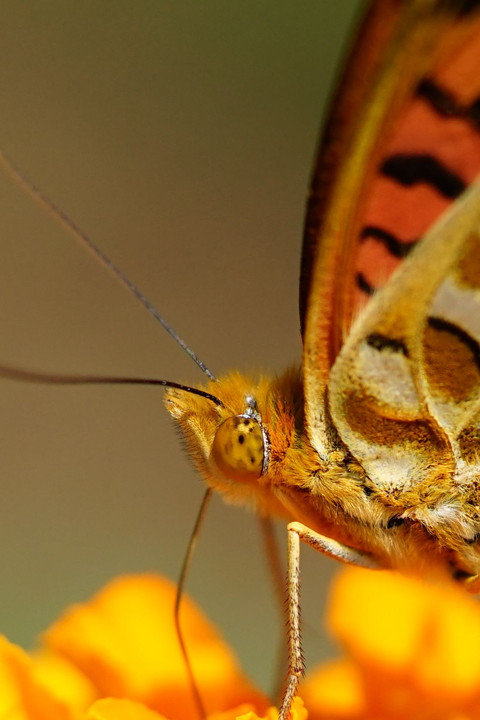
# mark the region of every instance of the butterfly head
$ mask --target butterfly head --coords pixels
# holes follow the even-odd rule
[[[189,453],[198,469],[210,486],[227,494],[231,499],[240,501],[251,493],[251,488],[261,486],[268,472],[270,455],[270,443],[264,415],[267,405],[268,381],[248,378],[238,373],[234,373],[211,383],[205,390],[221,400],[221,406],[202,397],[173,389],[168,391],[166,397],[167,408],[179,425]]]
[[[253,396],[247,395],[245,399],[245,410],[242,414],[231,416],[224,420],[218,428],[213,439],[211,457],[217,468],[225,475],[238,482],[246,482],[258,480],[268,469],[269,451],[269,443],[268,434],[258,411],[257,404]]]

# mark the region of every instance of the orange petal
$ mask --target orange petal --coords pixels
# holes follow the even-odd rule
[[[395,672],[405,669],[412,661],[418,649],[423,631],[423,623],[428,612],[429,602],[423,584],[393,573],[367,571],[349,567],[335,578],[330,601],[327,622],[333,633],[357,660],[377,663],[384,668]]]
[[[338,660],[326,664],[309,673],[300,688],[300,693],[309,711],[310,720],[327,717],[331,719],[339,720],[345,718],[356,718],[365,713],[365,699],[363,690],[362,679],[356,667],[350,662],[346,660]]]
[[[435,588],[431,590],[431,602],[428,615],[425,619],[423,644],[416,660],[416,673],[419,684],[425,692],[445,697],[464,698],[468,696],[480,696],[480,607],[471,597],[454,588],[448,587],[441,593]]]
[[[121,699],[109,699],[102,699],[94,703],[86,715],[86,720],[164,720],[162,716],[150,709],[134,701]]]
[[[79,716],[69,709],[50,694],[40,683],[34,675],[33,664],[29,657],[19,648],[11,644],[4,638],[0,636],[0,717],[10,720],[78,720]]]
[[[398,691],[429,696],[439,705],[463,702],[480,695],[480,609],[477,603],[461,589],[449,584],[441,586],[428,584],[393,573],[364,571],[350,567],[338,576],[335,582],[328,615],[330,627],[356,661],[364,676],[374,680],[376,688],[397,685]],[[402,677],[403,690],[397,682]]]
[[[209,718],[209,720],[278,720],[279,713],[277,708],[273,707],[270,707],[260,716],[251,710],[242,711],[242,707],[236,709],[236,712],[235,716],[228,714]],[[303,701],[300,697],[296,697],[293,702],[291,709],[290,720],[308,720],[308,714]]]
[[[101,696],[111,696],[139,701],[174,720],[193,717],[196,712],[183,658],[180,651],[173,621],[175,586],[169,581],[153,575],[121,577],[111,582],[88,603],[73,607],[45,634],[46,645],[69,659],[94,683]],[[265,698],[256,690],[241,672],[235,658],[215,628],[189,599],[182,600],[181,621],[185,639],[199,689],[208,713],[221,712],[244,702],[250,702],[261,712],[266,706]]]
[[[32,672],[42,685],[51,691],[52,695],[66,704],[70,708],[82,711],[86,710],[98,696],[97,692],[92,682],[71,663],[58,654],[45,650],[36,652],[30,656],[33,661]]]
[[[213,715],[209,715],[208,720],[237,720],[237,718],[241,718],[252,715],[252,717],[256,718],[258,717],[255,712],[255,708],[249,703],[241,703],[243,704],[233,707],[227,711],[219,713],[214,713]]]

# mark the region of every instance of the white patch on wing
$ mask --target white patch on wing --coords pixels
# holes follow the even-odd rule
[[[362,465],[371,481],[378,487],[387,492],[392,492],[399,489],[405,490],[424,480],[425,469],[419,458],[418,454],[405,448],[382,446],[371,442],[356,434],[356,446],[359,450],[362,458]]]
[[[429,314],[440,317],[449,322],[457,325],[480,343],[480,293],[468,288],[463,287],[454,282],[453,278],[449,277],[442,284],[435,295],[429,310]]]
[[[465,410],[463,405],[457,405],[453,402],[448,402],[433,396],[428,399],[429,408],[434,416],[444,429],[448,432],[450,437],[454,437],[462,429],[461,422],[465,414]]]
[[[364,387],[369,396],[376,398],[379,404],[383,406],[391,406],[396,418],[405,412],[408,416],[420,413],[420,405],[417,391],[411,373],[408,361],[402,353],[386,349],[380,350],[370,346],[365,340],[360,346],[358,354],[353,363],[354,371],[358,378],[358,387]]]

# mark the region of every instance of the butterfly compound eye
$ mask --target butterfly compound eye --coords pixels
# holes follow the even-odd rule
[[[238,415],[229,418],[222,423],[217,430],[214,438],[211,453],[216,465],[225,475],[233,480],[244,482],[253,481],[259,478],[262,474],[264,466],[265,449],[264,436],[259,422],[250,416]]]

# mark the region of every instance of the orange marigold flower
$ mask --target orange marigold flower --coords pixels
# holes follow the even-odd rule
[[[93,704],[87,712],[85,716],[82,716],[82,720],[165,720],[162,716],[141,704],[131,700],[107,698],[98,701]]]
[[[189,682],[173,625],[174,585],[167,580],[151,575],[119,578],[109,584],[89,602],[72,608],[45,634],[45,648],[30,656],[0,637],[0,719],[5,720],[179,720],[198,717]],[[182,609],[182,622],[192,664],[210,720],[233,720],[238,717],[275,720],[267,708],[266,698],[246,678],[239,668],[234,656],[213,626],[190,600],[185,599]],[[299,704],[292,720],[307,720]]]
[[[21,649],[14,646],[0,636],[0,718],[7,720],[74,720],[75,716],[61,702],[54,698],[50,694],[35,677],[33,670],[33,662]]]
[[[366,571],[350,568],[339,574],[333,586],[327,621],[330,629],[346,650],[348,658],[319,668],[304,684],[301,691],[309,710],[310,720],[347,720],[379,719],[480,720],[480,608],[477,602],[463,590],[452,585],[439,586],[426,584],[394,573]]]
[[[169,580],[152,575],[125,576],[111,582],[89,602],[72,608],[46,632],[43,639],[48,648],[67,660],[85,676],[95,688],[98,697],[114,697],[135,700],[173,720],[180,720],[195,717],[197,713],[173,622],[175,587]],[[242,703],[248,703],[260,713],[267,707],[267,700],[247,679],[240,669],[232,652],[223,641],[218,631],[191,601],[185,598],[181,610],[181,623],[188,646],[188,654],[208,714],[226,711]]]
[[[307,679],[300,691],[313,720],[480,720],[480,607],[459,588],[430,586],[393,574],[348,569],[337,577],[331,597],[327,623],[346,650],[346,658],[323,665]],[[115,579],[89,602],[70,609],[45,635],[45,649],[30,656],[0,637],[0,718],[4,720],[180,720],[198,717],[172,621],[174,588],[169,581],[150,575]],[[184,602],[183,627],[198,685],[208,711],[208,720],[278,720],[278,713],[242,674],[234,657],[217,632],[190,600]],[[307,710],[298,697],[292,709],[292,720],[307,720]]]
[[[278,709],[274,707],[270,707],[263,713],[259,715],[249,706],[239,706],[228,712],[217,714],[210,716],[208,720],[278,720]],[[308,714],[303,702],[299,697],[294,699],[291,711],[291,720],[308,720]]]

